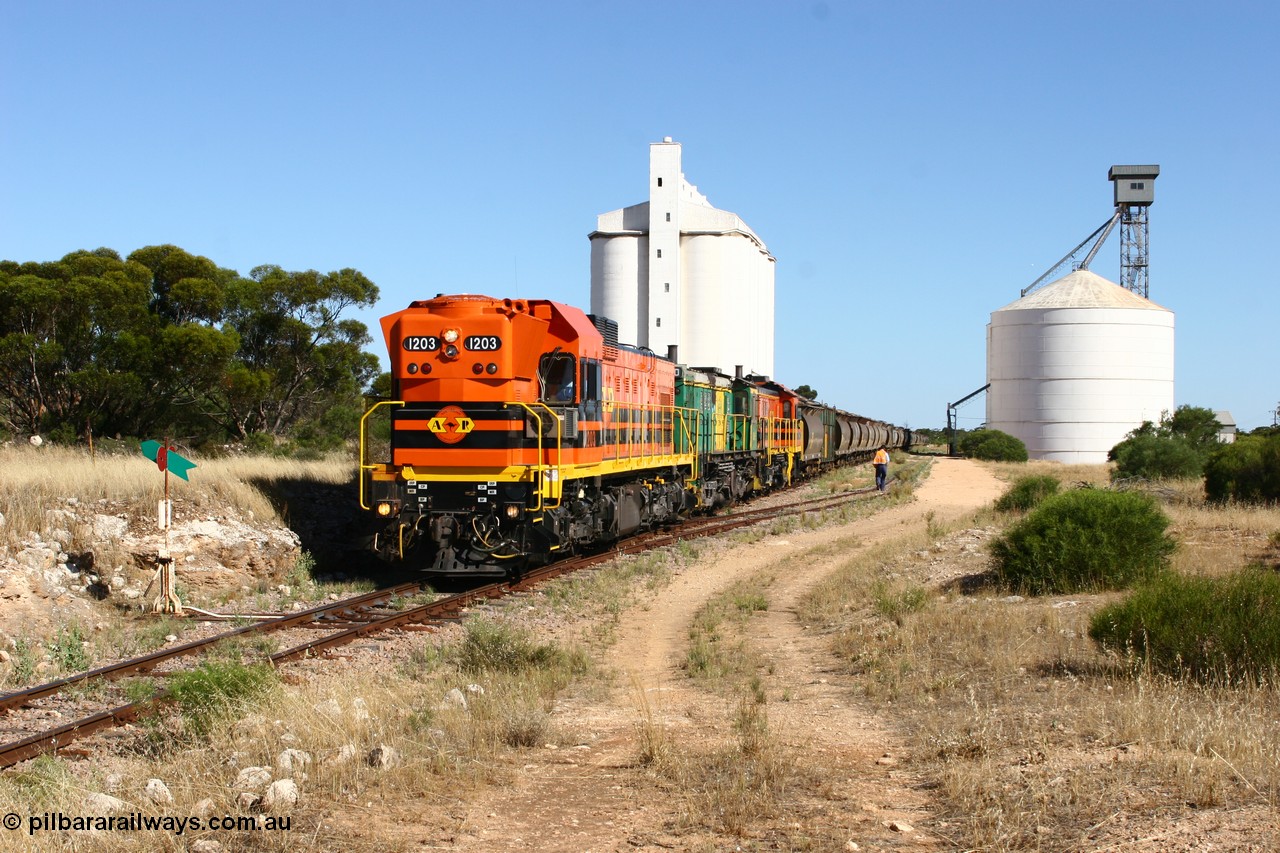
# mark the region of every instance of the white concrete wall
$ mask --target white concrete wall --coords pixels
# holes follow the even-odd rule
[[[736,310],[734,306],[725,304],[721,284],[725,277],[724,253],[719,245],[721,238],[709,235],[683,237],[685,265],[682,278],[690,283],[684,294],[684,315],[687,321],[680,331],[680,361],[693,366],[718,368],[732,375],[734,363],[724,361],[728,356],[722,343],[724,339],[732,340],[736,333],[736,327],[730,315]]]

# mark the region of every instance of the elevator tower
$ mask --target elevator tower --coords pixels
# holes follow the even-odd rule
[[[1121,224],[1121,286],[1145,298],[1149,298],[1149,227],[1148,210],[1154,199],[1154,182],[1160,171],[1158,165],[1112,165],[1107,176],[1113,182],[1115,208]]]

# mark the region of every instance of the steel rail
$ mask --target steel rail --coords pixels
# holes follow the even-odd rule
[[[172,701],[168,690],[148,699],[99,712],[0,747],[0,768],[5,768],[45,753],[54,752],[68,744],[105,728],[117,726],[154,713]],[[407,622],[420,622],[434,618],[445,622],[445,614],[456,613],[477,599],[499,597],[505,594],[506,583],[495,583],[370,621],[271,655],[269,659],[273,666],[348,643],[367,635],[381,632]]]
[[[23,706],[57,693],[69,687],[99,679],[115,679],[129,675],[149,672],[159,664],[173,659],[200,652],[223,641],[246,634],[260,634],[316,622],[328,616],[382,602],[409,591],[422,588],[420,582],[407,582],[402,584],[334,602],[244,626],[209,637],[80,673],[40,685],[0,696],[0,711]]]
[[[313,656],[370,635],[415,624],[443,623],[456,619],[463,609],[477,601],[501,598],[513,592],[526,590],[554,577],[628,555],[690,539],[707,537],[769,519],[829,508],[869,494],[870,488],[815,498],[795,504],[690,521],[671,530],[631,539],[619,546],[600,553],[574,557],[532,570],[517,579],[492,583],[396,613],[375,617],[366,622],[343,626],[333,634],[272,654],[269,659],[273,666]],[[225,639],[247,633],[262,632],[316,622],[317,617],[390,598],[420,584],[407,583],[242,628],[131,661],[127,661],[0,698],[7,701],[51,687],[39,695],[48,695],[93,675],[100,677],[146,671],[158,661],[191,653]],[[122,725],[156,712],[171,701],[167,691],[149,699],[105,710],[0,747],[0,770],[60,748],[102,729]]]

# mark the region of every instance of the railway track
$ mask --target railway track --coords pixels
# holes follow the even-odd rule
[[[691,519],[671,529],[646,533],[629,539],[605,551],[572,557],[528,572],[518,579],[493,583],[411,607],[384,613],[376,610],[423,589],[419,582],[408,582],[249,625],[0,696],[0,724],[21,709],[39,709],[40,703],[71,689],[133,676],[159,676],[172,672],[161,667],[180,659],[202,655],[234,639],[265,635],[297,628],[322,629],[333,631],[269,655],[272,666],[321,655],[333,649],[371,635],[414,626],[428,628],[458,619],[463,611],[474,604],[527,590],[552,578],[607,562],[620,556],[652,550],[681,541],[709,536],[768,520],[834,508],[875,492],[870,487],[778,506],[755,509],[745,508],[726,515]],[[0,746],[0,770],[38,756],[66,749],[71,743],[108,728],[120,726],[161,710],[169,700],[166,690],[149,699],[101,709],[52,728],[39,730]],[[22,730],[31,731],[30,722]]]

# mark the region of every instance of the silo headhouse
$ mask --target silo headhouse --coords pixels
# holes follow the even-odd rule
[[[774,364],[774,259],[763,242],[736,213],[715,209],[682,174],[681,145],[667,138],[650,146],[649,197],[645,202],[599,215],[596,230],[591,233],[591,311],[617,321],[619,340],[649,348],[665,357],[674,345],[680,363],[732,371],[740,365],[747,373],[772,376]]]

